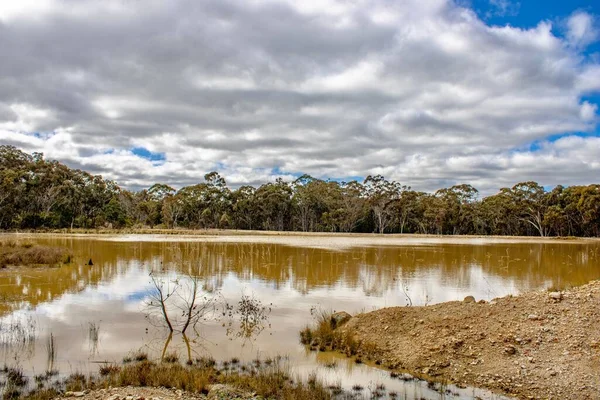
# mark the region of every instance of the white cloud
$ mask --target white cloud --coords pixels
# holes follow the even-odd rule
[[[599,33],[596,24],[596,22],[593,16],[583,11],[579,11],[572,14],[567,20],[567,38],[570,44],[574,46],[583,47],[595,42],[598,38]]]
[[[582,52],[597,36],[594,16],[578,10],[565,21],[566,37],[557,36],[551,22],[541,21],[530,29],[488,25],[469,9],[448,0],[392,2],[381,0],[309,2],[259,0],[240,2],[227,0],[146,2],[69,0],[26,3],[22,8],[0,6],[2,61],[0,68],[0,140],[106,176],[130,187],[148,186],[159,180],[178,186],[199,182],[205,173],[217,169],[234,185],[263,183],[280,175],[292,180],[292,173],[308,173],[321,177],[345,177],[381,173],[424,191],[459,182],[468,182],[488,191],[526,179],[535,179],[546,185],[597,182],[597,161],[586,152],[561,149],[571,138],[545,144],[549,136],[595,131],[598,122],[597,105],[586,97],[600,91],[600,64]],[[131,153],[134,146],[165,155],[165,160],[155,163]],[[562,168],[546,174],[539,166],[568,165],[578,173]],[[593,148],[596,138],[574,138],[573,143]],[[508,13],[516,2],[498,1],[498,10]],[[544,144],[538,151],[523,151],[534,142]]]
[[[27,17],[28,18],[35,18],[50,11],[55,4],[55,0],[27,0],[11,1],[9,0],[0,2],[0,21],[8,22],[17,18]]]
[[[495,16],[514,16],[518,14],[520,7],[520,3],[515,1],[509,0],[488,0],[491,6],[491,10],[487,14],[488,17]]]

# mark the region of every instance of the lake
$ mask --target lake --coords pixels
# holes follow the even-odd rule
[[[469,295],[485,300],[525,291],[576,286],[600,277],[600,240],[559,240],[353,235],[289,235],[187,236],[137,235],[101,236],[2,235],[4,239],[24,240],[70,248],[76,262],[57,268],[0,269],[0,361],[8,365],[20,365],[31,377],[49,368],[48,349],[50,337],[56,354],[51,367],[66,375],[76,372],[95,373],[103,362],[119,362],[139,349],[158,359],[165,351],[177,353],[184,362],[187,357],[211,356],[220,361],[238,358],[244,361],[283,357],[300,377],[306,377],[314,370],[325,382],[339,384],[349,391],[356,383],[368,389],[381,383],[408,399],[440,399],[441,395],[421,381],[406,382],[390,378],[389,372],[374,365],[358,364],[336,353],[311,351],[299,343],[299,331],[314,320],[312,313],[322,310],[346,311],[353,314],[391,306],[413,306],[460,300]],[[150,277],[152,270],[154,278],[166,289],[183,287],[177,294],[181,302],[190,296],[188,284],[193,277],[199,284],[200,303],[209,305],[200,322],[184,337],[176,333],[167,344],[168,330],[151,299],[158,289]],[[444,398],[502,398],[485,391],[453,388]],[[250,305],[255,319],[248,330],[248,316],[240,306],[242,298]]]

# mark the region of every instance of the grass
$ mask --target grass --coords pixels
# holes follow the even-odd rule
[[[13,347],[22,352],[28,349],[30,350],[35,346],[35,342],[37,338],[37,321],[30,315],[22,318],[17,317],[13,317],[9,320],[0,321],[0,348],[5,347]]]
[[[173,352],[174,353],[169,353],[164,356],[162,360],[163,362],[170,363],[175,363],[179,361],[179,357],[177,353]]]
[[[300,342],[305,345],[309,346],[311,350],[327,351],[336,350],[346,354],[348,356],[353,356],[357,354],[360,344],[349,330],[335,330],[335,321],[332,317],[332,312],[320,310],[313,310],[312,313],[315,319],[313,326],[307,326],[300,331]]]
[[[243,370],[227,370],[219,369],[216,362],[208,358],[199,358],[191,365],[185,365],[178,362],[154,362],[147,360],[130,363],[122,366],[111,364],[100,366],[100,375],[87,377],[81,374],[74,374],[63,381],[58,380],[47,387],[45,378],[39,380],[40,387],[28,394],[13,393],[14,397],[19,397],[34,400],[49,400],[57,397],[61,391],[78,391],[130,386],[167,387],[179,389],[193,393],[208,394],[211,385],[218,384],[229,385],[238,390],[254,394],[266,399],[278,399],[321,400],[330,399],[339,393],[339,388],[328,389],[317,380],[316,375],[309,378],[305,384],[299,379],[292,379],[289,369],[276,359],[268,366],[263,362],[258,368],[253,361]]]
[[[107,365],[102,365],[99,370],[100,376],[105,376],[118,373],[121,369],[121,367],[115,364],[105,364]]]
[[[6,381],[8,386],[13,387],[22,387],[28,384],[28,378],[24,374],[23,369],[14,367],[10,368],[5,366],[2,371],[6,376]]]
[[[4,268],[8,266],[59,266],[62,264],[69,264],[72,260],[72,256],[65,248],[54,247],[39,245],[28,242],[20,243],[13,241],[0,242],[0,268]]]
[[[134,361],[139,362],[148,360],[148,354],[140,350],[137,351],[123,358],[123,363],[128,364],[126,363],[130,363]]]

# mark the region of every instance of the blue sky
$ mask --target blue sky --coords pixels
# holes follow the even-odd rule
[[[139,189],[160,181],[177,188],[201,182],[205,174],[216,169],[231,186],[258,185],[280,178],[292,180],[304,174],[340,181],[380,174],[418,190],[432,191],[451,184],[470,183],[484,194],[531,179],[545,186],[596,183],[600,174],[600,115],[600,6],[593,1],[427,0],[304,0],[252,0],[206,0],[201,2],[149,0],[144,2],[39,0],[18,2],[0,2],[0,53],[0,141],[112,179],[128,188]]]

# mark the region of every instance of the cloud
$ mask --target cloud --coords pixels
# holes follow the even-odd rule
[[[530,28],[489,26],[470,9],[447,0],[392,2],[385,0],[323,1],[211,0],[196,3],[188,0],[139,2],[75,0],[28,2],[26,7],[0,6],[0,140],[105,176],[133,189],[160,181],[179,186],[196,183],[210,170],[219,170],[232,185],[259,184],[280,176],[288,180],[303,172],[328,179],[382,173],[420,190],[434,190],[441,186],[465,181],[488,191],[522,180],[535,179],[546,185],[597,181],[598,163],[581,152],[556,150],[559,140],[535,151],[525,151],[531,143],[545,143],[552,136],[595,132],[598,123],[597,106],[589,97],[600,91],[600,65],[581,51],[596,36],[593,16],[578,11],[568,19],[566,36],[555,35],[553,26],[545,20]],[[539,169],[569,163],[578,169],[575,175],[561,168],[551,174]],[[573,142],[586,148],[595,146],[595,137],[578,135]],[[159,160],[146,157],[135,148],[161,155]]]
[[[507,16],[513,16],[517,15],[520,9],[521,3],[509,0],[489,0],[490,5],[492,9],[487,13],[487,17],[498,16],[502,17]]]
[[[566,20],[567,29],[566,36],[570,44],[577,47],[584,47],[598,40],[599,33],[597,25],[594,17],[586,12],[582,11],[576,11]]]

